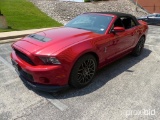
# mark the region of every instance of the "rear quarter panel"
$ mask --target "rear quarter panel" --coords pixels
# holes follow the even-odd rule
[[[135,36],[136,34],[135,38],[136,36],[136,41],[134,45],[134,47],[135,47],[139,40],[142,36],[145,36],[146,39],[148,32],[148,27],[147,23],[141,20],[138,20],[139,24],[140,23],[136,28],[136,32]]]

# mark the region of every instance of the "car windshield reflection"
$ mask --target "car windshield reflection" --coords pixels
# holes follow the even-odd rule
[[[99,15],[91,14],[82,14],[84,15],[80,15],[75,18],[69,22],[69,23],[64,26],[66,27],[70,27],[80,29],[86,30],[94,32],[101,34],[104,34],[106,30],[112,19],[112,17],[110,16]]]

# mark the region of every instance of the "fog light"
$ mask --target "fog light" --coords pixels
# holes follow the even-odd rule
[[[44,77],[40,77],[39,80],[43,83],[49,83],[49,80],[48,79]]]

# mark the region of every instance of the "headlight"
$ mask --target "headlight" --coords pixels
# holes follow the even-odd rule
[[[48,65],[53,64],[61,64],[57,58],[53,57],[40,57],[40,58],[44,63]]]

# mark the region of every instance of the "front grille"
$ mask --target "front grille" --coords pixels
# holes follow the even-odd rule
[[[19,51],[16,49],[14,49],[17,56],[19,57],[26,62],[32,65],[35,65],[30,58],[23,53]]]
[[[26,72],[21,69],[19,72],[20,74],[21,75],[26,79],[33,82],[34,81],[33,76]]]

